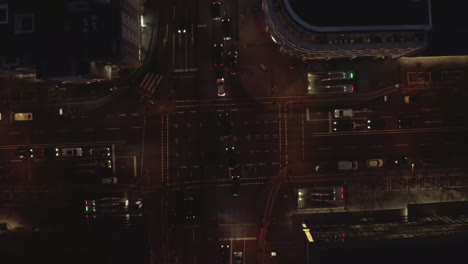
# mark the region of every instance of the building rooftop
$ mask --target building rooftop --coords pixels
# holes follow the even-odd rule
[[[366,31],[365,27],[372,27],[376,30],[380,29],[381,30],[425,29],[430,28],[431,21],[430,10],[430,0],[424,0],[417,1],[413,0],[395,0],[389,1],[361,0],[349,1],[341,0],[319,1],[285,0],[284,3],[289,12],[291,10],[302,20],[312,26],[330,28],[339,27],[344,31],[350,31],[359,30],[359,26]]]

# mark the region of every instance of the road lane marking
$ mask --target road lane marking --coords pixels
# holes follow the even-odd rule
[[[79,131],[94,131],[96,130],[92,128],[88,128],[86,129],[82,129]]]
[[[438,123],[444,123],[444,121],[440,120],[436,120],[432,121],[424,121],[423,123],[427,124]]]
[[[408,144],[397,144],[393,146],[399,147],[408,146]]]
[[[20,132],[11,132],[8,134],[23,134]]]
[[[133,113],[130,115],[135,116],[139,116],[141,114],[137,113]]]
[[[329,147],[323,147],[319,148],[316,148],[316,150],[330,150],[333,148]]]
[[[124,117],[128,115],[126,114],[119,114],[120,117]]]
[[[354,149],[358,147],[354,146],[346,146],[343,148],[348,149]]]
[[[197,24],[197,28],[206,28],[207,26],[207,24]]]

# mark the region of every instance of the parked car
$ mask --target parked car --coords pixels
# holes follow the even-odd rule
[[[379,119],[367,120],[367,128],[370,129],[385,129],[387,125],[385,120],[381,118],[382,119]]]
[[[356,161],[339,161],[338,164],[338,169],[341,170],[357,170],[358,168],[358,162]]]
[[[83,152],[82,148],[63,148],[62,151],[62,156],[65,157],[81,157],[83,154]]]
[[[231,33],[231,20],[229,18],[225,18],[223,19],[222,20],[223,38],[225,40],[230,40],[232,38]]]
[[[351,131],[356,129],[356,122],[352,120],[338,120],[333,122],[333,131]]]
[[[90,149],[90,155],[96,157],[107,157],[111,156],[111,152],[110,148],[94,148]]]
[[[214,44],[213,59],[213,65],[216,66],[222,66],[224,65],[223,60],[224,52],[224,48],[223,44],[219,43],[221,44]]]
[[[59,150],[58,148],[50,147],[45,147],[47,148],[43,148],[41,154],[42,152],[42,157],[48,159],[55,158],[59,156]]]
[[[366,164],[368,168],[375,168],[382,167],[384,165],[384,161],[381,159],[370,159],[366,161]]]
[[[353,114],[353,110],[351,109],[336,109],[335,108],[334,113],[335,118],[349,117],[353,117],[354,116]]]
[[[226,94],[224,88],[224,78],[219,78],[216,80],[217,88],[217,92],[218,96],[225,96]]]
[[[332,80],[350,79],[354,79],[355,77],[355,72],[351,71],[338,71],[334,72],[328,72],[326,76],[328,78]]]
[[[239,72],[238,53],[237,51],[232,51],[228,53],[229,57],[230,69],[230,75],[237,75],[241,72]]]
[[[212,2],[211,11],[212,19],[215,20],[220,20],[221,18],[221,9],[220,11],[221,2],[219,1],[214,1]]]
[[[33,158],[34,156],[34,152],[33,148],[29,147],[18,147],[16,151],[16,155],[17,157],[22,159],[27,158]]]
[[[11,120],[14,121],[32,121],[33,119],[33,113],[28,112],[26,113],[11,113]]]
[[[104,160],[100,160],[96,161],[96,167],[101,168],[107,169],[111,169],[112,167],[112,160],[110,159],[102,159]]]

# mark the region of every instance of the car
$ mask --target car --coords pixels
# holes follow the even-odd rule
[[[95,163],[97,168],[111,169],[112,167],[112,160],[110,159],[102,159],[104,160],[99,160]]]
[[[403,117],[398,119],[398,127],[401,128],[412,128],[414,126],[413,121],[412,119]]]
[[[61,153],[63,157],[81,157],[83,155],[83,151],[82,148],[63,148]]]
[[[231,33],[231,20],[229,18],[225,18],[223,19],[222,20],[223,38],[225,40],[230,40],[232,38]]]
[[[114,176],[110,177],[102,177],[101,179],[101,183],[104,184],[116,184],[118,182],[118,178]]]
[[[216,21],[221,19],[221,8],[220,10],[221,2],[219,1],[214,1],[212,2],[211,11],[212,19]]]
[[[333,131],[351,131],[356,129],[356,122],[352,120],[341,120],[337,121],[334,121],[333,124]]]
[[[415,103],[417,102],[419,98],[416,96],[404,96],[404,102],[407,103]]]
[[[29,147],[18,147],[16,151],[16,155],[17,157],[22,159],[27,158],[33,158],[34,156],[34,152],[33,148]]]
[[[110,148],[94,148],[90,149],[90,155],[96,157],[109,157],[111,156],[111,152]]]
[[[231,135],[232,131],[232,126],[229,119],[229,113],[227,112],[223,112],[218,115],[220,124],[223,129],[223,132],[224,136],[227,136]]]
[[[409,161],[407,156],[399,156],[401,157],[396,157],[392,159],[392,163],[396,166],[400,166],[404,167],[405,166],[409,166]]]
[[[241,252],[234,252],[233,255],[233,264],[242,264],[243,257],[243,253]]]
[[[230,169],[235,168],[237,168],[239,165],[237,158],[237,155],[236,150],[234,146],[229,146],[225,148],[226,153],[227,157],[227,164]]]
[[[223,44],[219,43],[221,44],[214,44],[213,61],[213,65],[216,66],[224,66],[224,64],[222,60],[223,59],[224,51]]]
[[[339,161],[338,164],[338,169],[341,170],[357,170],[358,168],[358,162],[356,161]]]
[[[354,93],[356,90],[354,85],[350,84],[346,84],[342,85],[329,85],[323,86],[324,90],[322,90],[326,93]]]
[[[191,221],[196,219],[196,216],[194,212],[194,197],[189,195],[184,197],[184,209],[185,215],[184,217],[186,221]]]
[[[366,164],[368,168],[375,168],[382,167],[384,165],[384,161],[381,159],[370,159],[366,161]]]
[[[230,66],[230,75],[238,75],[240,72],[239,73],[238,52],[236,51],[232,51],[228,53]]]
[[[385,120],[383,119],[376,119],[370,120],[371,119],[367,120],[367,128],[370,129],[385,129],[387,124]]]
[[[327,73],[327,77],[332,80],[350,79],[354,79],[355,77],[355,72],[351,71],[339,71],[335,72],[329,72]]]
[[[220,251],[221,263],[224,264],[230,264],[230,245],[226,243],[222,243],[220,246]]]
[[[33,119],[33,113],[29,112],[24,112],[26,113],[11,113],[11,120],[14,121],[32,121]]]
[[[351,109],[336,109],[335,108],[334,113],[335,118],[347,117],[351,117],[355,116],[353,114],[353,110]]]
[[[59,150],[58,148],[50,147],[45,147],[47,148],[43,148],[41,152],[43,158],[49,159],[58,157],[59,155]]]
[[[224,78],[218,78],[216,81],[217,86],[217,90],[218,92],[217,91],[218,96],[225,96],[226,94],[224,88]]]
[[[188,18],[181,16],[180,15],[177,19],[177,33],[180,34],[186,34],[187,30],[187,24],[186,19]]]
[[[232,184],[231,188],[232,192],[232,195],[235,197],[239,196],[240,182],[240,177],[237,175],[233,175],[235,176],[231,176]]]

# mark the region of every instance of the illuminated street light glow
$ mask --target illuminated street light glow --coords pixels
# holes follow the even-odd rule
[[[275,38],[274,39],[273,35],[270,35],[271,38],[276,45],[277,43],[277,42]]]

